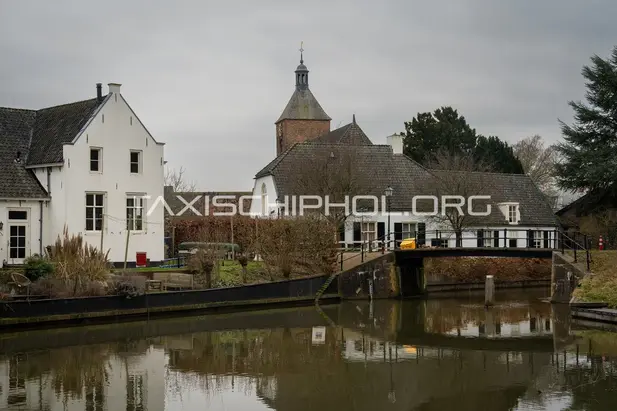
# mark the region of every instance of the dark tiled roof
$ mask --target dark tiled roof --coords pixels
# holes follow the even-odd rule
[[[85,125],[100,105],[96,98],[93,99],[47,108],[36,111],[36,118],[34,126],[30,152],[27,163],[29,165],[57,163],[63,162],[63,144],[70,143]]]
[[[0,198],[47,198],[48,195],[32,172],[24,167],[28,152],[32,129],[35,121],[35,111],[9,108],[0,108]],[[16,163],[18,152],[21,161]]]
[[[520,220],[517,226],[554,226],[558,224],[555,214],[545,196],[528,175],[517,174],[475,172],[459,172],[436,170],[430,171],[443,182],[441,185],[443,191],[454,186],[450,182],[462,184],[462,188],[451,193],[442,192],[446,194],[486,195],[490,196],[491,215],[468,220],[468,225],[481,227],[507,224],[506,217],[499,209],[498,204],[511,202],[519,205]],[[477,200],[477,212],[485,208],[487,203],[483,200]],[[440,186],[438,181],[435,186]],[[451,177],[457,175],[460,177]]]
[[[331,175],[341,175],[341,167],[352,167],[356,184],[361,187],[360,192],[355,194],[382,196],[386,187],[390,186],[395,190],[391,200],[391,211],[413,211],[413,197],[419,195],[465,195],[462,190],[443,184],[453,175],[461,176],[459,181],[469,185],[470,189],[464,191],[469,195],[491,195],[492,214],[479,221],[468,220],[469,226],[507,225],[505,217],[498,208],[497,203],[514,202],[519,203],[521,218],[518,226],[553,226],[557,223],[553,212],[542,193],[528,176],[524,175],[472,172],[468,173],[445,171],[427,170],[406,156],[394,153],[389,145],[354,145],[305,142],[295,144],[256,174],[256,178],[272,175],[279,197],[304,194],[309,195],[322,193],[307,193],[298,182],[313,169],[318,177],[324,174],[318,170],[329,158],[333,159]],[[415,212],[433,210],[432,200],[418,201]],[[486,204],[479,200],[476,205],[483,208]],[[349,161],[335,161],[346,156]],[[447,189],[454,191],[449,193],[443,190]]]
[[[100,104],[96,98],[74,103],[51,107],[39,110],[31,110],[7,108],[0,108],[0,171],[2,178],[0,182],[0,197],[13,198],[47,198],[48,195],[31,171],[26,169],[25,165],[51,164],[63,162],[63,144],[71,142],[88,122]],[[20,163],[14,162],[18,150],[21,155]]]
[[[371,145],[373,144],[357,123],[353,122],[332,131],[313,140],[315,142],[335,144],[360,145]]]
[[[229,202],[237,203],[237,199],[242,196],[251,196],[253,192],[249,191],[243,192],[237,191],[217,192],[213,191],[207,192],[175,192],[170,186],[166,186],[164,192],[165,201],[171,210],[174,216],[181,218],[199,217],[191,208],[187,208],[180,216],[175,216],[180,212],[187,206],[178,196],[190,204],[195,198],[200,197],[191,206],[203,215],[205,214],[206,198],[209,198],[209,202],[210,208],[209,213],[215,211],[212,202],[214,196],[234,196],[236,200],[228,199],[219,199],[218,203]],[[251,201],[247,199],[243,203],[243,211],[247,213],[250,211]],[[231,211],[228,207],[220,210],[226,212]],[[165,216],[169,215],[169,211],[165,210]]]
[[[311,167],[326,166],[327,158],[333,158],[332,175],[340,175],[343,168],[353,167],[354,180],[353,184],[357,189],[355,194],[382,196],[389,185],[395,190],[391,200],[391,210],[412,210],[412,199],[415,194],[430,194],[430,182],[433,177],[430,173],[412,160],[405,156],[393,154],[391,147],[387,145],[360,145],[352,146],[345,144],[329,144],[312,142],[296,143],[296,144],[279,156],[257,174],[256,178],[273,174],[278,196],[307,194],[312,195],[319,193],[306,193],[298,182]],[[314,173],[319,177],[320,173]]]
[[[296,89],[293,94],[278,120],[275,122],[277,123],[282,120],[287,119],[323,120],[331,120],[331,118],[327,115],[314,96],[309,88],[301,90]]]

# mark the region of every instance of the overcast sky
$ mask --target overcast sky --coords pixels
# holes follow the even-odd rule
[[[202,1],[105,0],[100,2],[0,0],[0,106],[39,108],[94,97],[96,83],[122,82],[122,93],[157,140],[166,142],[165,155],[171,168],[183,167],[202,190],[252,190],[254,174],[275,156],[274,124],[294,90],[294,71],[299,61],[299,45],[303,41],[310,88],[332,120],[332,128],[349,123],[355,112],[357,121],[374,143],[385,143],[386,135],[404,130],[404,124],[419,112],[430,111],[443,105],[453,105],[481,135],[496,135],[512,143],[530,134],[540,134],[553,143],[560,138],[558,119],[570,121],[572,113],[566,102],[584,98],[584,84],[580,71],[594,53],[606,57],[617,42],[617,3],[613,0],[520,0],[384,1],[316,0]]]

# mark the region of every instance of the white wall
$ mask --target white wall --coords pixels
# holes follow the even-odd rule
[[[263,216],[262,199],[262,186],[265,184],[267,195],[266,200],[268,204],[266,208],[267,210],[265,216],[269,215],[270,211],[276,210],[276,204],[277,194],[273,177],[271,176],[264,176],[266,177],[256,178],[253,190],[253,197],[250,211],[251,215],[259,216]]]
[[[31,255],[40,253],[40,222],[41,214],[39,201],[27,201],[7,200],[9,201],[0,200],[0,221],[3,227],[0,233],[0,261],[6,260],[8,264],[17,264],[23,262],[9,259],[9,228],[8,211],[11,209],[20,210],[24,210],[28,212],[27,228],[26,257]],[[43,202],[43,227],[48,219],[48,210],[47,203]]]
[[[85,227],[85,192],[102,192],[106,194],[105,205],[105,218],[103,234],[103,250],[110,250],[109,259],[114,262],[124,261],[127,235],[126,220],[126,194],[150,195],[150,199],[145,202],[146,212],[163,194],[164,181],[163,158],[163,144],[157,144],[137,118],[119,93],[113,93],[75,143],[64,145],[64,166],[61,175],[60,188],[56,188],[57,184],[52,183],[52,215],[57,224],[53,224],[52,239],[61,233],[65,221],[70,232],[83,234],[85,242],[100,248],[101,232],[86,232]],[[145,229],[141,232],[131,232],[129,240],[128,261],[135,261],[137,252],[145,252],[151,261],[164,260],[164,209],[160,201],[153,213],[146,218]],[[102,147],[102,173],[89,172],[90,147]],[[130,150],[142,150],[142,169],[140,174],[130,174]],[[64,202],[58,198],[64,196]]]
[[[62,234],[66,218],[66,199],[64,191],[63,177],[64,173],[64,167],[60,166],[52,166],[50,167],[37,167],[32,170],[43,187],[45,188],[52,199],[46,206],[47,210],[47,215],[43,225],[43,240],[44,246],[52,244],[56,241],[57,237]]]

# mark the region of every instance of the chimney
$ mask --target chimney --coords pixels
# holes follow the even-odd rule
[[[117,83],[108,83],[109,91],[110,95],[112,93],[120,93],[120,90],[121,84]]]
[[[387,144],[391,146],[393,151],[393,154],[403,154],[403,136],[398,134],[394,134],[392,135],[387,137]]]
[[[102,89],[102,83],[98,83],[96,84],[97,96],[97,100],[100,104],[103,100]]]
[[[21,163],[22,159],[21,158],[21,153],[22,152],[18,151],[16,153],[15,161],[14,159],[15,163]]]

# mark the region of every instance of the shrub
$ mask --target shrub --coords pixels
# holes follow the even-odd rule
[[[62,239],[59,235],[54,245],[48,248],[49,257],[55,268],[53,276],[63,281],[68,286],[73,288],[73,295],[77,295],[86,288],[91,281],[105,281],[105,275],[109,272],[110,266],[108,259],[108,252],[104,253],[96,248],[85,243],[81,235],[73,235],[69,236],[67,228],[65,226]]]
[[[145,294],[139,285],[137,280],[132,276],[122,276],[112,283],[112,287],[109,291],[110,294],[115,295],[123,296],[128,299],[139,296]]]
[[[216,250],[208,249],[199,249],[196,253],[190,256],[187,263],[187,267],[191,273],[204,277],[205,288],[211,288],[213,283],[212,274],[217,260],[218,254]]]
[[[37,254],[35,254],[25,260],[24,265],[24,275],[33,282],[37,281],[38,279],[46,277],[50,275],[54,272],[54,267],[52,263],[47,259]]]

